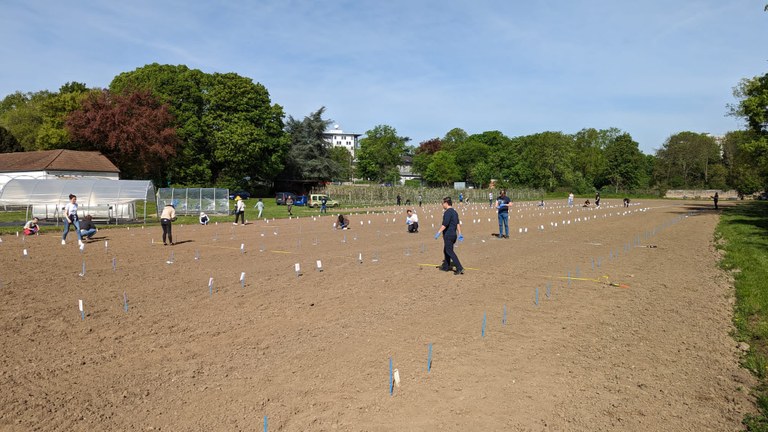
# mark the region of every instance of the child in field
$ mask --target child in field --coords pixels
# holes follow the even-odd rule
[[[39,228],[38,223],[39,221],[37,217],[33,217],[33,219],[29,221],[25,224],[23,229],[25,235],[33,235],[39,232]]]

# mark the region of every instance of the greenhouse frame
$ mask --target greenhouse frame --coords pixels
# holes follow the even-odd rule
[[[165,205],[170,204],[174,205],[177,214],[182,215],[197,215],[200,211],[210,214],[219,214],[223,215],[229,213],[229,190],[218,188],[159,188],[157,195],[157,210],[159,215]]]
[[[63,207],[69,202],[69,194],[77,195],[78,217],[90,215],[96,220],[116,224],[120,221],[128,221],[137,220],[136,203],[143,202],[143,218],[146,223],[147,202],[152,202],[154,195],[154,186],[150,180],[121,180],[87,179],[70,180],[56,179],[11,179],[0,191],[0,205],[7,207],[22,207],[26,209],[26,219],[37,217],[42,220],[61,220]]]

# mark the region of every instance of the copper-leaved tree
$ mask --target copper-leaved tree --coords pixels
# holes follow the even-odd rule
[[[83,142],[88,147],[100,151],[120,169],[122,178],[131,179],[154,179],[157,185],[165,176],[164,170],[169,159],[174,156],[179,142],[174,125],[174,118],[167,105],[161,103],[146,90],[128,92],[117,94],[104,90],[91,93],[82,103],[81,108],[70,113],[66,120],[66,127],[73,140]]]

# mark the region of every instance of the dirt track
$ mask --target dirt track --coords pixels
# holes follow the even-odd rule
[[[333,231],[331,217],[256,222],[243,226],[174,226],[177,246],[162,247],[159,228],[102,230],[81,255],[72,234],[65,247],[56,233],[25,239],[4,235],[0,244],[0,430],[78,430],[260,431],[267,415],[270,431],[337,430],[359,431],[426,430],[726,431],[739,429],[743,415],[752,409],[746,391],[752,383],[749,374],[737,366],[738,353],[731,337],[732,288],[726,276],[717,269],[717,254],[711,244],[717,215],[707,207],[669,201],[637,202],[627,210],[610,202],[598,210],[551,208],[542,211],[529,203],[517,203],[510,216],[511,240],[492,238],[497,228],[494,210],[479,205],[461,209],[465,242],[456,249],[468,272],[458,277],[432,268],[441,261],[442,240],[433,240],[441,210],[435,204],[420,211],[421,233],[406,234],[403,213],[350,215],[353,230]],[[389,395],[389,358],[402,379]],[[433,348],[431,371],[427,372],[428,344]],[[84,300],[85,320],[78,311],[78,299]],[[296,276],[293,264],[301,264],[302,276]],[[316,260],[322,260],[323,272],[315,270]]]

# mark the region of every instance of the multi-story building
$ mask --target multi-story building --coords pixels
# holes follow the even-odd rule
[[[325,140],[330,143],[334,147],[344,147],[349,151],[354,159],[356,154],[356,151],[359,147],[358,137],[363,134],[346,133],[341,130],[338,125],[334,125],[333,129],[325,132],[324,135]]]

